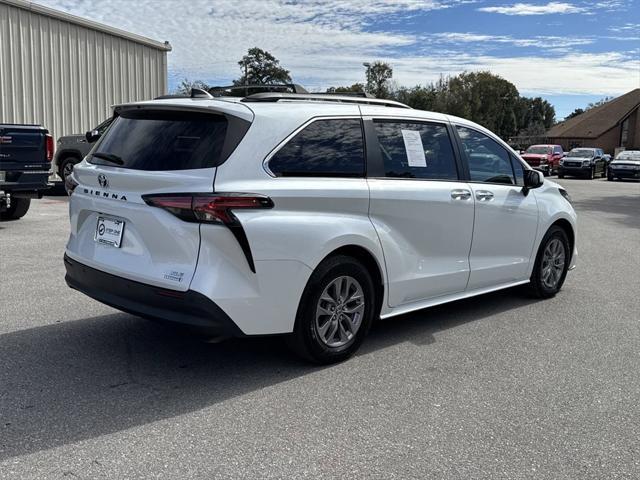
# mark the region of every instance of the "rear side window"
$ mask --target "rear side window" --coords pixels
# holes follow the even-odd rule
[[[385,176],[389,178],[406,178],[444,180],[458,180],[458,175],[452,146],[446,126],[439,124],[411,122],[402,122],[382,120],[375,120],[374,124],[384,164]]]
[[[95,147],[90,158],[90,163],[150,171],[164,171],[194,169],[214,167],[222,163],[230,153],[227,137],[230,123],[226,116],[206,113],[178,111],[137,110],[123,112],[115,119],[106,133]]]
[[[506,149],[489,137],[478,131],[465,127],[457,126],[457,130],[468,162],[471,181],[476,182],[495,183],[515,185],[514,173],[511,164],[510,157]]]
[[[314,121],[296,135],[269,160],[268,166],[270,171],[277,176],[307,176],[330,177],[363,177],[365,172],[364,147],[362,128],[360,119],[327,119]]]

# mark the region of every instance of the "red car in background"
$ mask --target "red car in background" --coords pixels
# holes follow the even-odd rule
[[[543,144],[539,145],[532,145],[520,156],[533,168],[542,171],[545,176],[557,173],[560,160],[563,158],[564,154],[562,146],[558,145]]]

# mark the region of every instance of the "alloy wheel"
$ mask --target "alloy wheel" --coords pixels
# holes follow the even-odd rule
[[[551,289],[556,288],[562,277],[564,270],[566,258],[565,245],[557,238],[553,238],[547,245],[544,251],[543,255],[541,277],[542,275],[542,282],[546,288]]]
[[[74,163],[72,162],[68,162],[64,165],[62,173],[63,175],[63,179],[64,179],[71,174],[72,174],[74,166]]]
[[[322,342],[328,346],[334,348],[344,346],[354,338],[362,323],[365,306],[365,300],[363,290],[359,282],[351,276],[340,276],[329,283],[324,290],[317,303],[315,321],[315,329]]]

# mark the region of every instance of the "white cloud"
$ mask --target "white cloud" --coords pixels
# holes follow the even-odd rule
[[[564,48],[583,45],[588,45],[595,42],[595,38],[561,36],[535,36],[528,38],[516,38],[506,35],[491,35],[472,33],[450,32],[431,34],[428,38],[436,42],[447,43],[478,43],[487,44],[494,43],[498,46],[506,44],[518,47],[534,47],[548,49]]]
[[[547,93],[619,94],[638,86],[640,67],[637,54],[612,53],[586,54],[565,51],[592,42],[594,38],[542,36],[529,38],[454,32],[426,35],[371,30],[374,21],[404,18],[420,11],[450,8],[461,2],[402,0],[351,0],[347,1],[311,0],[304,2],[281,0],[192,0],[188,3],[176,0],[40,0],[49,6],[159,40],[169,40],[174,48],[169,54],[170,83],[177,84],[182,78],[197,79],[218,83],[228,83],[241,74],[237,61],[252,47],[257,46],[272,52],[291,73],[295,81],[311,88],[323,89],[329,86],[347,85],[364,80],[363,61],[384,59],[394,66],[394,79],[401,85],[423,84],[437,79],[441,73],[452,74],[479,69],[490,70],[515,83],[521,91]],[[505,55],[500,46],[529,47],[525,55]]]
[[[483,7],[478,9],[479,11],[491,13],[496,13],[508,15],[535,15],[558,14],[582,13],[587,11],[585,8],[574,5],[570,3],[562,2],[550,2],[545,5],[538,5],[527,3],[518,3],[506,6],[499,6]]]

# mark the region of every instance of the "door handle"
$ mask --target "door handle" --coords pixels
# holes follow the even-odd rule
[[[471,198],[471,193],[469,190],[463,189],[457,189],[451,191],[451,198],[455,200],[466,200],[470,198]]]
[[[480,190],[476,192],[476,199],[480,201],[489,201],[493,200],[494,196],[492,192],[484,190]]]

